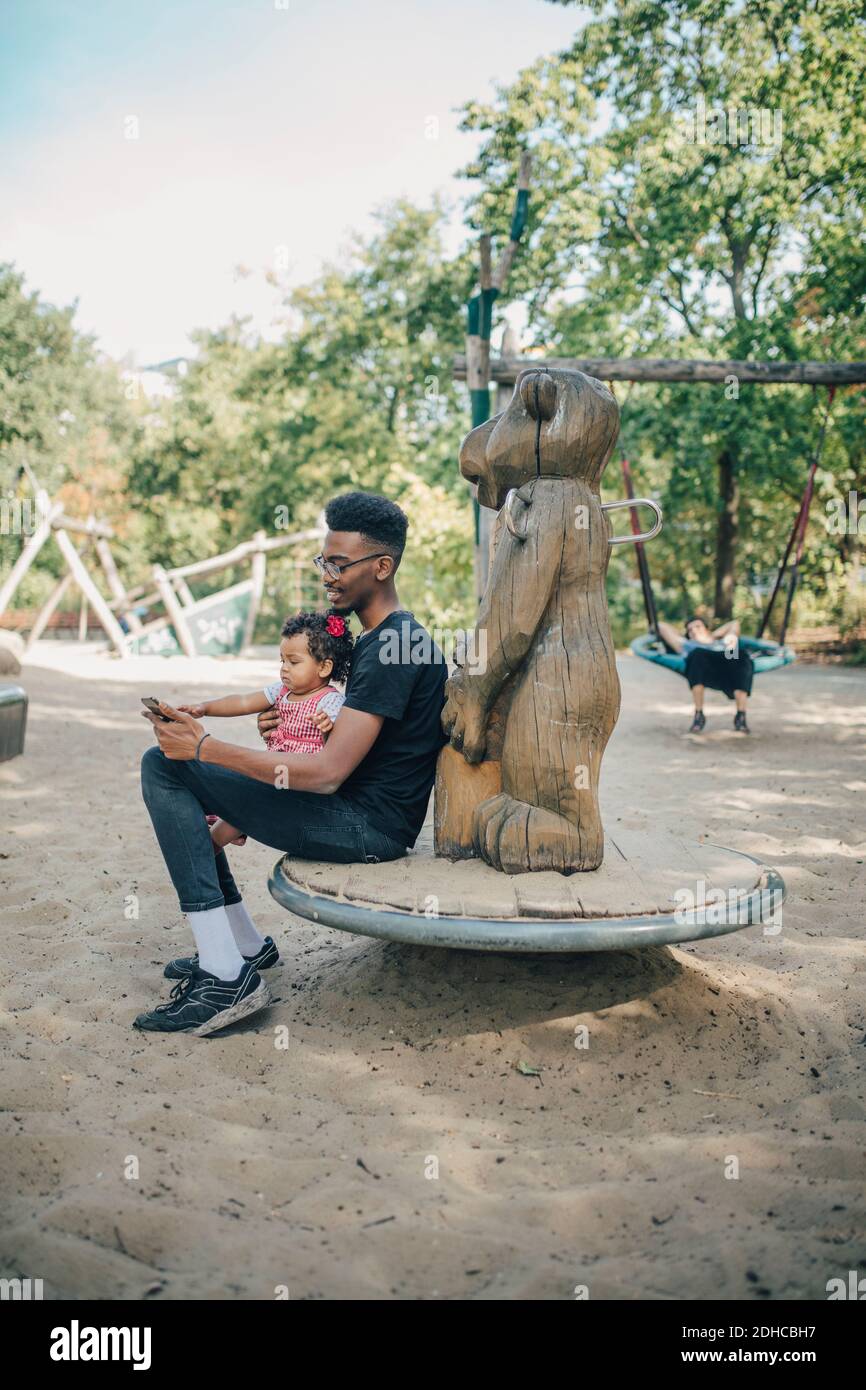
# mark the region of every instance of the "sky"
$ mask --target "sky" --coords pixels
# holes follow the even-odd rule
[[[437,191],[454,207],[454,247],[462,240],[459,204],[469,186],[452,175],[473,157],[479,136],[459,133],[457,108],[469,99],[485,99],[537,56],[566,47],[582,17],[580,9],[531,0],[148,0],[2,0],[0,10],[0,261],[14,261],[32,290],[57,305],[79,302],[77,322],[109,355],[143,366],[190,353],[189,331],[224,324],[232,314],[249,314],[260,331],[272,333],[279,300],[263,274],[276,266],[291,285],[312,280],[324,262],[342,257],[351,232],[370,233],[376,208],[401,195],[425,206]]]

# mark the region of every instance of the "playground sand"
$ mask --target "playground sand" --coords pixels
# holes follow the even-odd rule
[[[121,663],[73,643],[40,643],[22,673],[31,701],[26,755],[1,767],[0,911],[3,933],[2,1273],[43,1279],[45,1298],[156,1299],[390,1298],[409,1299],[571,1299],[584,1286],[592,1298],[824,1299],[826,1282],[866,1264],[863,1139],[866,1113],[863,913],[866,849],[866,671],[798,666],[758,681],[749,740],[731,732],[732,706],[713,697],[703,740],[683,734],[690,713],[684,682],[627,656],[620,661],[624,711],[604,762],[605,821],[711,839],[764,858],[782,871],[790,893],[778,936],[753,929],[692,947],[566,958],[487,957],[384,945],[302,922],[277,909],[265,887],[275,852],[252,844],[231,854],[252,913],[279,944],[284,964],[269,976],[276,1001],[269,1013],[215,1040],[140,1035],[130,1029],[135,1013],[167,996],[162,964],[190,947],[138,793],[137,762],[151,735],[138,713],[140,694],[187,700],[259,686],[272,677],[272,661],[157,660]],[[255,744],[253,726],[234,721],[236,740]]]

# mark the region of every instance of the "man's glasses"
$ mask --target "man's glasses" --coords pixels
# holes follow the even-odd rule
[[[360,559],[342,564],[327,560],[320,554],[314,557],[314,563],[321,573],[326,577],[333,580],[339,580],[346,569],[373,558],[384,558],[389,552],[380,552],[363,557]]]

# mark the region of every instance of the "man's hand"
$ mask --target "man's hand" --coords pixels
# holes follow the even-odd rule
[[[276,728],[279,722],[279,712],[274,704],[257,716],[257,725],[259,733],[263,740],[267,741],[267,736]]]
[[[141,711],[153,726],[160,747],[166,757],[172,760],[193,760],[199,741],[206,731],[191,715],[175,709],[164,702],[159,701],[159,709],[173,722],[165,723],[148,711]]]
[[[327,714],[324,710],[316,709],[311,716],[312,721],[322,735],[330,733],[334,726],[334,721]]]

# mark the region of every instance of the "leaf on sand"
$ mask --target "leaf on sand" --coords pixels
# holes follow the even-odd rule
[[[541,1069],[521,1060],[516,1064],[516,1068],[522,1075],[529,1076],[541,1076]]]

